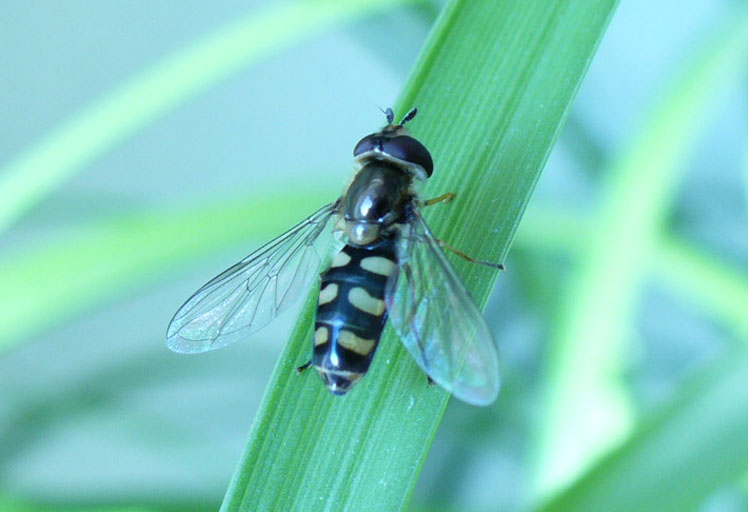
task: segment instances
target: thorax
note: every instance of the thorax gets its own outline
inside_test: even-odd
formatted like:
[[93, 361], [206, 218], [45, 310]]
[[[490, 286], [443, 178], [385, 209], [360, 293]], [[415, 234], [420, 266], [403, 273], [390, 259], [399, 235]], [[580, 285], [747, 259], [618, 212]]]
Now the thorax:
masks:
[[406, 205], [413, 197], [411, 189], [412, 179], [409, 174], [385, 161], [373, 160], [360, 169], [344, 193], [341, 207], [341, 211], [345, 224], [345, 231], [350, 242], [357, 245], [367, 245], [377, 240], [382, 230], [396, 223], [403, 222], [406, 212]]

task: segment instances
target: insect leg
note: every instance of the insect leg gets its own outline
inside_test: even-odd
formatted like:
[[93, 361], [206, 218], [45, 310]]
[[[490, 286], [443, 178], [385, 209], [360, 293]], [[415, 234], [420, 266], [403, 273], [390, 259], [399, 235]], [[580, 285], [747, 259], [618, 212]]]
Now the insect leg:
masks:
[[312, 361], [310, 360], [302, 365], [295, 368], [296, 374], [300, 375], [312, 365]]
[[440, 247], [445, 248], [451, 251], [458, 256], [470, 262], [483, 265], [500, 270], [505, 270], [504, 264], [499, 263], [495, 263], [482, 260], [478, 260], [471, 257], [447, 243], [446, 241], [439, 239], [436, 240]]
[[441, 195], [437, 197], [424, 201], [423, 205], [424, 207], [432, 205], [441, 202], [449, 203], [455, 196], [455, 193], [450, 192]]

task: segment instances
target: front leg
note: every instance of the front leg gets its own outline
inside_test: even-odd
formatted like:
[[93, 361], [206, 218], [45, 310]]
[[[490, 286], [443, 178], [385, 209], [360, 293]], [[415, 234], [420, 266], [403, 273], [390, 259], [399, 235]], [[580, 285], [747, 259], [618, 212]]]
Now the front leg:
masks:
[[449, 192], [434, 198], [423, 201], [423, 206], [426, 207], [441, 202], [448, 203], [455, 197], [456, 193]]

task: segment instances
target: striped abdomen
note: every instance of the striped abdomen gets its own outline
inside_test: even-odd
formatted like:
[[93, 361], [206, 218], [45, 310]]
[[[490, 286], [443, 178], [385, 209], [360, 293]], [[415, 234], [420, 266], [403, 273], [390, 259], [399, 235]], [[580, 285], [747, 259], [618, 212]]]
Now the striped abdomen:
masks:
[[381, 239], [377, 243], [362, 247], [347, 245], [335, 256], [330, 269], [321, 276], [321, 285], [315, 324], [313, 364], [333, 394], [342, 395], [366, 373], [374, 354], [387, 318], [384, 296], [387, 279], [398, 269], [394, 241]]

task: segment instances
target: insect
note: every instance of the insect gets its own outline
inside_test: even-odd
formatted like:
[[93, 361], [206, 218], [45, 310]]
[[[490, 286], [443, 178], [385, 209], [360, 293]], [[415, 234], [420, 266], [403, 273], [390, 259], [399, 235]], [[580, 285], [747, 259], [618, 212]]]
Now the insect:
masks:
[[[421, 214], [421, 208], [451, 200], [454, 194], [446, 194], [430, 200], [419, 199], [418, 186], [433, 174], [433, 160], [428, 150], [403, 127], [418, 113], [413, 108], [395, 125], [393, 110], [386, 109], [387, 126], [361, 139], [354, 149], [354, 176], [340, 197], [209, 281], [180, 307], [167, 329], [167, 347], [179, 353], [198, 353], [224, 347], [260, 329], [291, 304], [316, 277], [321, 281], [313, 338], [313, 356], [298, 372], [313, 366], [333, 394], [343, 395], [366, 374], [388, 318], [408, 351], [430, 379], [467, 403], [484, 406], [494, 401], [499, 391], [499, 366], [496, 345], [482, 315], [441, 248], [447, 248], [468, 260], [501, 269], [502, 265], [474, 260], [434, 237]], [[322, 262], [331, 260], [321, 274]]]

